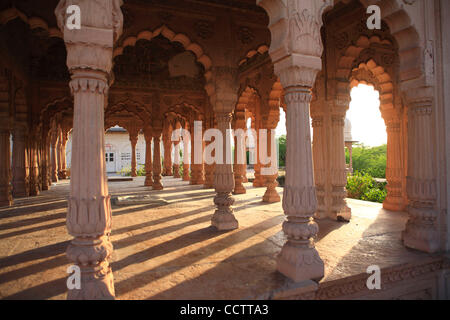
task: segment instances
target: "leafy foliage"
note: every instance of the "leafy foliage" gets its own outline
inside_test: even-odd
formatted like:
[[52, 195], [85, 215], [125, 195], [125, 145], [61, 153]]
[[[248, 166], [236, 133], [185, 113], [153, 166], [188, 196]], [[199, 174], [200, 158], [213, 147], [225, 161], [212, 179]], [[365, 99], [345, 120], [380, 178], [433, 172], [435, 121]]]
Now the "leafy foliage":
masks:
[[279, 148], [279, 167], [285, 167], [286, 165], [286, 135], [283, 135], [278, 138]]
[[[131, 176], [131, 167], [129, 166], [125, 167], [123, 167], [122, 170], [119, 171], [119, 174], [122, 176], [127, 176], [127, 177]], [[138, 166], [137, 169], [137, 176], [145, 176], [146, 174], [145, 167], [143, 166]]]
[[347, 183], [347, 193], [349, 198], [357, 199], [366, 201], [377, 202], [382, 203], [385, 199], [387, 194], [385, 182], [377, 182], [373, 177], [366, 173], [362, 173], [357, 170], [352, 176], [348, 176]]
[[[373, 177], [378, 178], [385, 178], [386, 176], [387, 147], [387, 145], [383, 145], [378, 147], [368, 147], [361, 144], [358, 146], [353, 148], [352, 156], [353, 162], [353, 167], [354, 171], [358, 171], [362, 173], [366, 173]], [[347, 149], [346, 151], [346, 160], [349, 164], [349, 154]]]

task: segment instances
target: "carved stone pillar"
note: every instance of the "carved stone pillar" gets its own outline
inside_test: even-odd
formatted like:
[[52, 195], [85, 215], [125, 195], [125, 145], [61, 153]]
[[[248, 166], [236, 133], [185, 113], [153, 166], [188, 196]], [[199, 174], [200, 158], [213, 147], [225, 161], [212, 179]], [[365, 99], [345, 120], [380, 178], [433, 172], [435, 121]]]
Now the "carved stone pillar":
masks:
[[131, 153], [131, 176], [133, 177], [137, 177], [137, 172], [136, 153], [136, 147], [138, 140], [138, 134], [137, 129], [136, 131], [130, 132], [129, 133], [129, 137], [131, 145], [132, 152]]
[[67, 251], [68, 258], [81, 269], [81, 289], [69, 290], [68, 299], [114, 299], [115, 294], [112, 272], [108, 260], [113, 250], [110, 238], [112, 215], [107, 181], [104, 140], [104, 111], [106, 106], [112, 65], [113, 43], [121, 35], [123, 18], [120, 8], [121, 0], [77, 0], [82, 13], [82, 24], [81, 29], [68, 30], [65, 26], [67, 5], [67, 1], [60, 1], [55, 11], [59, 26], [63, 32], [67, 50], [67, 62], [71, 77], [70, 86], [74, 99], [74, 112], [70, 194], [67, 221], [67, 228], [74, 238]]
[[27, 137], [26, 132], [27, 129], [25, 125], [16, 124], [13, 133], [13, 139], [12, 172], [13, 176], [12, 187], [12, 192], [14, 197], [25, 197], [29, 195], [28, 184], [28, 172], [26, 144]]
[[161, 181], [162, 177], [161, 172], [162, 174], [161, 155], [161, 142], [162, 128], [154, 128], [153, 135], [154, 146], [153, 155], [153, 185], [152, 185], [154, 190], [162, 190], [163, 186]]
[[331, 123], [328, 147], [329, 147], [329, 153], [328, 160], [330, 171], [329, 181], [330, 183], [329, 192], [331, 196], [330, 207], [327, 211], [329, 217], [335, 220], [341, 220], [349, 221], [351, 218], [351, 210], [347, 205], [345, 199], [347, 195], [346, 187], [347, 183], [347, 171], [345, 157], [345, 141], [344, 137], [345, 115], [349, 105], [349, 101], [345, 99], [334, 101], [331, 117]]
[[173, 173], [173, 177], [177, 179], [180, 178], [181, 178], [180, 171], [180, 141], [176, 141], [178, 142], [174, 142], [174, 156]]
[[[213, 189], [214, 187], [215, 164], [216, 163], [209, 164], [205, 163], [204, 167], [205, 171], [205, 178], [204, 189]], [[214, 122], [214, 117], [211, 117], [207, 123], [207, 129], [211, 129], [215, 127]], [[208, 145], [212, 143], [212, 141], [205, 141], [205, 147], [206, 149]], [[215, 157], [215, 150], [213, 150], [211, 154], [211, 156]]]
[[347, 183], [347, 171], [345, 159], [344, 127], [345, 123], [345, 114], [349, 104], [346, 99], [340, 99], [328, 101], [324, 99], [320, 99], [312, 102], [311, 111], [313, 120], [312, 124], [314, 131], [313, 153], [315, 184], [316, 182], [317, 210], [314, 216], [318, 219], [322, 219], [329, 218], [335, 220], [343, 220], [348, 221], [351, 217], [351, 210], [347, 205], [345, 200], [347, 193], [345, 188]]
[[[46, 140], [46, 145], [47, 163], [47, 176], [46, 174], [48, 188], [50, 189], [51, 188], [52, 180], [52, 168], [51, 149], [51, 136], [52, 135], [48, 134]], [[72, 150], [73, 152], [73, 147]]]
[[[236, 134], [235, 139], [234, 164], [233, 167], [234, 173], [235, 185], [233, 193], [236, 194], [245, 194], [246, 190], [243, 184], [244, 182], [244, 177], [246, 173], [247, 166], [245, 153], [246, 149], [245, 136], [239, 137]], [[234, 126], [236, 130], [246, 131], [245, 111], [241, 109], [235, 111], [235, 115]]]
[[214, 185], [216, 193], [217, 193], [214, 199], [214, 202], [217, 208], [212, 218], [212, 225], [216, 227], [219, 230], [230, 230], [237, 229], [239, 224], [233, 214], [232, 206], [235, 200], [232, 196], [235, 182], [234, 181], [233, 167], [231, 163], [230, 159], [226, 159], [227, 155], [227, 148], [231, 151], [231, 141], [229, 133], [226, 131], [231, 132], [231, 126], [232, 114], [224, 111], [216, 112], [217, 126], [221, 133], [224, 139], [223, 148], [223, 163], [216, 165]]
[[9, 129], [5, 128], [1, 122], [0, 124], [3, 126], [0, 126], [0, 207], [9, 206], [13, 204], [13, 200], [11, 190], [11, 181], [10, 158], [10, 133]]
[[144, 135], [146, 144], [146, 154], [145, 165], [146, 177], [144, 185], [149, 187], [153, 185], [152, 168], [152, 139], [153, 139], [152, 135], [152, 131], [151, 127], [146, 127], [144, 131]]
[[348, 172], [352, 174], [353, 172], [353, 163], [352, 154], [353, 142], [345, 142], [345, 145], [348, 150], [349, 154], [349, 161]]
[[435, 165], [435, 142], [433, 123], [433, 100], [424, 98], [414, 101], [409, 105], [408, 116], [409, 149], [408, 162], [407, 192], [409, 200], [409, 205], [407, 209], [409, 216], [409, 220], [403, 233], [403, 239], [405, 246], [430, 253], [436, 252], [440, 249], [438, 222], [438, 212], [436, 208], [437, 191]]
[[66, 153], [66, 149], [68, 138], [68, 131], [64, 129], [62, 130], [61, 139], [61, 152], [60, 150], [61, 158], [61, 163], [60, 178], [63, 179], [67, 179], [67, 168]]
[[[403, 162], [401, 136], [401, 126], [400, 119], [394, 114], [391, 114], [397, 112], [393, 109], [389, 118], [385, 120], [387, 129], [387, 153], [386, 176], [387, 184], [386, 188], [387, 192], [387, 196], [383, 204], [383, 208], [387, 210], [398, 211], [402, 211], [405, 209], [404, 198], [402, 193], [403, 189], [403, 170], [402, 166]], [[389, 112], [386, 111], [382, 113], [385, 115]]]
[[280, 272], [297, 282], [309, 279], [321, 279], [324, 274], [324, 265], [313, 244], [313, 238], [317, 235], [318, 227], [313, 218], [317, 207], [315, 187], [313, 173], [311, 144], [309, 120], [309, 104], [311, 97], [310, 88], [299, 86], [285, 86], [285, 99], [287, 106], [287, 144], [286, 167], [286, 179], [283, 198], [283, 208], [288, 220], [283, 225], [283, 230], [287, 237], [287, 241], [278, 257], [277, 265]]
[[[264, 165], [265, 170], [270, 171], [265, 174], [261, 171], [261, 175], [265, 180], [265, 185], [267, 188], [265, 193], [263, 197], [263, 202], [270, 203], [280, 202], [281, 199], [276, 189], [278, 186], [277, 178], [278, 176], [278, 160], [276, 165], [271, 163]], [[264, 120], [264, 128], [267, 129], [267, 156], [272, 158], [272, 151], [277, 152], [274, 145], [274, 150], [272, 150], [272, 146], [274, 138], [275, 130], [279, 121], [279, 110], [271, 110], [267, 115]]]
[[[213, 189], [214, 187], [215, 166], [215, 164], [211, 164], [209, 165], [205, 164], [205, 179], [204, 188], [207, 189]], [[213, 157], [215, 155], [215, 151], [213, 151], [212, 154]]]
[[41, 158], [42, 164], [42, 178], [41, 176], [42, 184], [42, 191], [46, 191], [50, 189], [51, 181], [49, 184], [49, 147], [47, 135], [47, 133], [45, 130], [42, 141], [42, 160]]
[[29, 176], [29, 196], [39, 196], [39, 171], [37, 159], [37, 152], [38, 152], [36, 132], [32, 131], [29, 137], [30, 138], [28, 143], [29, 151], [29, 161], [30, 165]]
[[327, 168], [326, 161], [328, 152], [327, 149], [327, 132], [326, 128], [325, 119], [323, 108], [324, 101], [314, 101], [310, 106], [312, 121], [312, 126], [314, 131], [312, 148], [314, 168], [314, 175], [316, 188], [317, 208], [315, 215], [316, 219], [323, 219], [328, 217], [327, 209], [330, 205], [329, 197], [326, 197], [326, 182]]
[[167, 128], [164, 133], [163, 136], [164, 159], [163, 174], [163, 176], [173, 176], [172, 151], [172, 143], [171, 138], [172, 132], [171, 128]]
[[[205, 183], [204, 165], [203, 156], [203, 147], [204, 149], [203, 139], [197, 141], [195, 134], [195, 129], [191, 133], [191, 172], [190, 185], [201, 185]], [[201, 135], [201, 139], [203, 136], [203, 127], [201, 123], [197, 129]], [[197, 159], [195, 152], [199, 152], [202, 156], [201, 158]], [[194, 128], [194, 122], [193, 121], [189, 127]]]
[[257, 148], [258, 151], [256, 155], [256, 162], [254, 166], [254, 177], [253, 186], [257, 188], [262, 187], [264, 187], [264, 179], [261, 175], [261, 163], [259, 153], [260, 138], [260, 134], [259, 130], [261, 127], [261, 122], [255, 115], [256, 123], [254, 127], [256, 131], [256, 137], [255, 142], [258, 147]]
[[59, 125], [58, 128], [58, 141], [56, 146], [57, 158], [57, 173], [58, 179], [63, 179], [62, 176], [62, 131]]
[[58, 133], [56, 128], [55, 127], [52, 131], [51, 136], [51, 142], [50, 140], [51, 146], [51, 181], [54, 182], [58, 182], [58, 162], [57, 149], [58, 137]]
[[187, 133], [187, 129], [184, 129], [183, 132], [183, 175], [182, 180], [185, 181], [190, 181], [190, 162], [189, 147], [190, 137]]

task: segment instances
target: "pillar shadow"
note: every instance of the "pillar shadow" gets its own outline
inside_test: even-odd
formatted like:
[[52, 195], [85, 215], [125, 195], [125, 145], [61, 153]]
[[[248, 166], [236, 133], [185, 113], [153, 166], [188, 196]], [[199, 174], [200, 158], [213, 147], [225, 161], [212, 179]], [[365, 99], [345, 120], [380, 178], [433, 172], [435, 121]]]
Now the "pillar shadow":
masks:
[[65, 293], [67, 290], [66, 278], [61, 278], [56, 280], [50, 281], [21, 291], [17, 293], [3, 298], [5, 300], [42, 300], [51, 298]]
[[[276, 270], [276, 254], [265, 254], [255, 255], [254, 252], [261, 252], [265, 250], [267, 246], [272, 243], [268, 240], [263, 241], [247, 248], [217, 263], [214, 267], [194, 278], [184, 281], [147, 299], [158, 300], [172, 300], [176, 299], [189, 300], [239, 300], [268, 299], [271, 295], [272, 291], [280, 287], [286, 282], [286, 278]], [[273, 269], [268, 273], [260, 274], [259, 279], [255, 278], [255, 268], [259, 269], [263, 259], [273, 261]], [[237, 273], [244, 275], [240, 277], [232, 275]], [[220, 291], [216, 286], [220, 286]]]
[[[209, 256], [213, 252], [217, 252], [239, 243], [267, 229], [279, 224], [279, 217], [274, 217], [265, 220], [251, 227], [254, 229], [259, 229], [256, 234], [247, 229], [235, 230], [225, 237], [215, 242], [199, 248], [185, 256], [178, 257], [155, 268], [130, 277], [116, 284], [116, 291], [119, 296], [133, 290], [141, 288], [152, 282], [163, 275], [157, 270], [164, 270], [164, 277], [176, 271], [176, 267], [190, 265]], [[215, 238], [223, 234], [213, 227], [206, 228], [189, 233], [134, 254], [112, 264], [113, 271], [117, 271], [124, 268], [129, 265], [143, 262], [149, 259], [154, 259], [160, 256], [209, 239]]]

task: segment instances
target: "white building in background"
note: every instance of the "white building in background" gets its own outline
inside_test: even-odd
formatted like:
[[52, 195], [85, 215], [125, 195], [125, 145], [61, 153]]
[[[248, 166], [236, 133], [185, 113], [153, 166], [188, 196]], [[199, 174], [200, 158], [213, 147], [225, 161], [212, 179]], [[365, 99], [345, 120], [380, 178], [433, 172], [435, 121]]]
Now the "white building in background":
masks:
[[[132, 150], [128, 132], [124, 129], [116, 126], [108, 130], [105, 135], [105, 156], [107, 173], [115, 173], [120, 171], [125, 168], [131, 169], [131, 156]], [[138, 137], [138, 141], [136, 147], [136, 157], [137, 169], [138, 169], [145, 165], [146, 145], [144, 136], [141, 132]], [[71, 168], [71, 160], [72, 140], [70, 135], [66, 150], [67, 167]]]

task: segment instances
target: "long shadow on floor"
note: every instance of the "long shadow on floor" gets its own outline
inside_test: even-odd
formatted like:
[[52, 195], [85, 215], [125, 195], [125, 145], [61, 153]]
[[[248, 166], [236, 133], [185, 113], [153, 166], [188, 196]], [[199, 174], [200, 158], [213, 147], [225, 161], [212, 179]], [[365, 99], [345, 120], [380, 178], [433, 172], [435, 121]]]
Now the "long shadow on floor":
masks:
[[[240, 243], [253, 236], [280, 223], [280, 217], [278, 216], [266, 220], [253, 226], [252, 228], [259, 231], [255, 233], [248, 229], [241, 229], [233, 232], [221, 239], [215, 242], [199, 248], [188, 254], [174, 259], [155, 268], [130, 277], [116, 284], [116, 291], [119, 295], [143, 287], [157, 279], [158, 270], [164, 270], [165, 275], [175, 272], [178, 267], [190, 265], [214, 253], [225, 249], [233, 245]], [[204, 229], [195, 231], [149, 248], [145, 250], [129, 256], [119, 261], [113, 263], [112, 267], [114, 271], [120, 270], [132, 264], [143, 262], [150, 259], [154, 259], [158, 257], [194, 244], [202, 242], [223, 235], [223, 232], [219, 232], [213, 227], [209, 227]]]
[[62, 212], [62, 213], [53, 214], [41, 216], [39, 217], [22, 220], [12, 222], [3, 224], [0, 224], [0, 231], [17, 228], [23, 227], [50, 221], [53, 220], [61, 219], [66, 217], [66, 212]]
[[36, 214], [47, 211], [67, 208], [67, 201], [59, 201], [56, 203], [45, 204], [39, 205], [35, 205], [24, 207], [12, 207], [5, 210], [0, 210], [0, 219], [15, 217], [26, 215]]
[[43, 259], [53, 257], [65, 253], [66, 249], [70, 242], [71, 241], [64, 241], [58, 243], [37, 248], [26, 251], [21, 253], [6, 257], [0, 258], [0, 269], [10, 266], [27, 262], [35, 260]]
[[66, 225], [66, 222], [58, 222], [60, 223], [49, 224], [42, 226], [34, 227], [16, 231], [10, 232], [11, 233], [0, 234], [0, 240], [25, 234], [27, 234], [40, 231], [47, 230], [55, 228], [62, 227]]
[[3, 298], [5, 300], [42, 300], [51, 298], [67, 292], [66, 278], [59, 278], [59, 279], [47, 282], [21, 291], [17, 293]]
[[212, 206], [185, 212], [174, 215], [167, 216], [154, 220], [130, 226], [112, 230], [112, 235], [116, 235], [137, 230], [148, 227], [154, 226], [172, 221], [173, 220], [177, 220], [185, 218], [196, 215], [200, 213], [208, 211], [215, 208]]
[[160, 292], [153, 296], [146, 298], [154, 300], [171, 300], [175, 299], [192, 300], [226, 299], [230, 300], [269, 299], [272, 291], [284, 285], [288, 280], [276, 270], [276, 253], [261, 254], [269, 246], [274, 245], [268, 240], [264, 240], [233, 255], [220, 262], [211, 269], [194, 278], [179, 283], [169, 289]]

